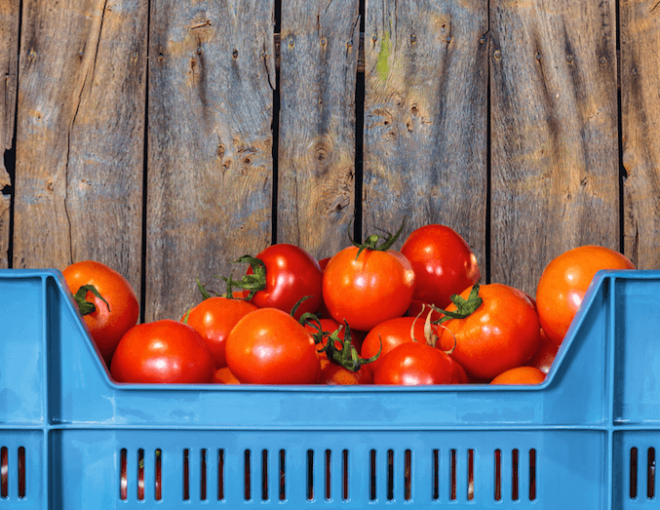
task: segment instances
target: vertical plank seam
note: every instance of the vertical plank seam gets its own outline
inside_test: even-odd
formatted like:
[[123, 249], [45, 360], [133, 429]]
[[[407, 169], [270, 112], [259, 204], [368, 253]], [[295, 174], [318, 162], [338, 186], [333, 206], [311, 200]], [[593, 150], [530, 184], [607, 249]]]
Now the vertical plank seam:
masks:
[[[622, 119], [623, 115], [622, 104], [622, 90], [624, 85], [621, 79], [622, 48], [621, 45], [621, 25], [620, 14], [621, 4], [620, 0], [615, 0], [615, 10], [616, 22], [615, 26], [616, 34], [616, 50], [615, 55], [616, 63], [615, 70], [617, 77], [617, 82], [621, 82], [621, 86], [617, 88], [617, 127], [618, 131], [617, 136], [619, 163], [619, 174], [618, 178], [619, 190], [619, 252], [625, 253], [625, 182], [627, 177], [627, 173], [624, 165], [623, 142], [623, 126]], [[659, 5], [657, 3], [651, 12]], [[637, 266], [637, 261], [633, 261]]]
[[[363, 182], [364, 168], [363, 164], [364, 144], [364, 122], [365, 100], [365, 83], [366, 69], [361, 72], [357, 71], [354, 107], [355, 109], [355, 166], [354, 209], [354, 226], [353, 237], [356, 242], [361, 243], [362, 239], [363, 191]], [[359, 5], [359, 14], [360, 32], [365, 33], [366, 17], [366, 9], [365, 0], [360, 0]]]
[[148, 186], [148, 149], [149, 119], [150, 57], [150, 30], [151, 8], [151, 0], [147, 0], [147, 31], [145, 68], [145, 96], [143, 145], [142, 206], [141, 258], [140, 289], [140, 315], [139, 322], [144, 324], [146, 315], [146, 293], [147, 271], [147, 238]]
[[491, 60], [490, 56], [492, 47], [490, 35], [491, 23], [491, 0], [487, 1], [487, 31], [484, 37], [488, 37], [486, 42], [487, 46], [486, 52], [487, 68], [487, 120], [486, 147], [486, 207], [485, 230], [485, 267], [486, 283], [490, 285], [491, 281], [491, 200], [492, 187], [491, 189], [492, 169], [492, 139], [491, 110]]
[[[271, 130], [272, 134], [272, 167], [271, 226], [271, 245], [277, 244], [278, 214], [278, 192], [279, 188], [278, 184], [279, 174], [279, 124], [281, 103], [280, 98], [280, 85], [281, 61], [279, 66], [276, 65], [275, 74], [275, 88], [271, 82], [271, 73], [268, 72], [269, 83], [273, 89], [273, 109], [272, 126]], [[281, 20], [282, 16], [281, 3], [282, 0], [275, 0], [273, 8], [274, 22], [274, 31], [273, 38], [276, 32], [281, 34]], [[266, 64], [267, 72], [268, 68]]]

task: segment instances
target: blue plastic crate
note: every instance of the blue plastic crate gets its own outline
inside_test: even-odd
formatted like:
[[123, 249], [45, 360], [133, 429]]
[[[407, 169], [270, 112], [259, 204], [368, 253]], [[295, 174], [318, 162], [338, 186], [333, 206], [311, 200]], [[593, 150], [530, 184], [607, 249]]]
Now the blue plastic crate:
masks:
[[407, 388], [298, 386], [292, 387], [188, 385], [168, 386], [113, 384], [57, 271], [0, 270], [0, 509], [47, 509], [51, 510], [213, 507], [425, 508], [437, 505], [458, 508], [623, 509], [660, 507], [655, 476], [655, 441], [660, 439], [660, 307], [660, 272], [638, 271], [598, 273], [544, 383], [538, 386], [494, 387], [479, 385]]

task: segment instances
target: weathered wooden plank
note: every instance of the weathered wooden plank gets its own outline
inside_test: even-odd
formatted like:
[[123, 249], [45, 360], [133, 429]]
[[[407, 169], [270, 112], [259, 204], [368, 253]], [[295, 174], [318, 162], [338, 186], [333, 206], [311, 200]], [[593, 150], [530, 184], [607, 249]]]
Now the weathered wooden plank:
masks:
[[616, 22], [615, 1], [590, 2], [527, 0], [492, 0], [491, 5], [491, 131], [492, 135], [491, 262], [491, 280], [508, 284], [534, 295], [538, 279], [547, 263], [562, 252], [579, 245], [596, 244], [619, 250], [618, 147], [616, 61]]
[[229, 274], [232, 260], [247, 253], [255, 254], [270, 244], [272, 207], [272, 117], [273, 91], [276, 83], [273, 45], [274, 15], [273, 0], [173, 2], [162, 0], [151, 0], [149, 104], [146, 319], [179, 318], [192, 303], [199, 301], [194, 277], [210, 283], [212, 275]]
[[365, 49], [365, 106], [363, 220], [363, 235], [374, 233], [377, 227], [395, 231], [405, 216], [406, 227], [397, 248], [413, 229], [429, 223], [441, 223], [456, 229], [471, 245], [484, 272], [486, 252], [487, 154], [487, 107], [488, 71], [486, 35], [488, 28], [487, 2], [458, 2], [442, 0], [397, 1], [367, 0], [366, 7]]
[[329, 257], [347, 245], [347, 227], [353, 216], [355, 197], [355, 91], [359, 33], [359, 0], [285, 1], [282, 6], [282, 38], [284, 42], [281, 54], [280, 93], [281, 101], [279, 143], [277, 241], [299, 245], [318, 258]]
[[[16, 108], [16, 92], [18, 69], [19, 28], [20, 0], [8, 0], [0, 3], [0, 71], [4, 73], [0, 82], [1, 94], [4, 99], [0, 104], [0, 148], [3, 152], [12, 148]], [[10, 213], [11, 195], [2, 193], [4, 187], [12, 185], [10, 176], [4, 164], [4, 156], [0, 160], [0, 268], [6, 268], [9, 264], [8, 258], [10, 227]]]
[[623, 161], [627, 176], [624, 185], [624, 253], [641, 269], [656, 269], [660, 267], [660, 53], [660, 6], [657, 0], [625, 0], [620, 3], [621, 49], [621, 80]]
[[35, 0], [24, 0], [24, 6], [18, 106], [14, 267], [53, 267], [62, 269], [74, 261], [92, 259], [108, 264], [124, 275], [139, 293], [141, 268], [141, 230], [146, 71], [147, 0], [70, 0], [54, 3]]

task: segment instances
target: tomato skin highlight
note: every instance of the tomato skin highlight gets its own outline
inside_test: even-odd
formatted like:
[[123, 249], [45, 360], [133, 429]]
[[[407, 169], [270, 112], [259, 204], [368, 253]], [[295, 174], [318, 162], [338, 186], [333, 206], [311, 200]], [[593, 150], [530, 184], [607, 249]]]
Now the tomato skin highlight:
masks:
[[[443, 323], [446, 329], [440, 327], [438, 344], [443, 351], [451, 350], [454, 345], [454, 339], [451, 333], [456, 337], [456, 346], [451, 356], [463, 367], [470, 378], [478, 380], [490, 380], [508, 369], [523, 365], [530, 360], [538, 348], [540, 332], [539, 319], [532, 300], [524, 293], [514, 288], [501, 284], [480, 285], [479, 295], [484, 301], [467, 319], [453, 319]], [[464, 299], [468, 298], [471, 288], [467, 288], [461, 295]], [[456, 311], [456, 305], [447, 306], [447, 311]]]
[[387, 354], [376, 370], [374, 377], [374, 384], [401, 385], [417, 385], [454, 384], [458, 382], [455, 365], [444, 352], [428, 345], [416, 342], [407, 342], [397, 346]]
[[241, 383], [264, 384], [317, 384], [320, 374], [320, 362], [312, 336], [304, 327], [288, 314], [280, 310], [272, 308], [262, 308], [248, 314], [240, 320], [232, 330], [226, 342], [226, 358], [229, 369]]
[[229, 299], [222, 297], [212, 297], [204, 300], [192, 309], [188, 315], [187, 324], [194, 328], [204, 338], [214, 356], [216, 368], [222, 368], [227, 366], [225, 355], [226, 339], [233, 328], [243, 316], [258, 309], [253, 304], [237, 299]]
[[544, 270], [537, 286], [536, 299], [541, 326], [550, 340], [558, 346], [561, 344], [592, 280], [598, 270], [605, 269], [635, 269], [634, 264], [625, 256], [608, 248], [592, 245], [586, 245], [566, 251], [551, 261]]
[[210, 383], [214, 372], [214, 359], [208, 346], [201, 336], [190, 326], [174, 320], [165, 319], [134, 326], [123, 336], [117, 347], [111, 363], [111, 375], [117, 382], [136, 383], [170, 383], [175, 384]]
[[504, 385], [527, 384], [541, 384], [545, 379], [545, 373], [534, 367], [523, 366], [525, 367], [517, 367], [506, 371], [494, 378], [490, 383], [494, 385], [500, 384]]
[[87, 292], [85, 300], [94, 304], [96, 310], [83, 318], [99, 351], [108, 365], [117, 346], [123, 335], [136, 324], [139, 314], [139, 304], [134, 290], [128, 281], [119, 273], [108, 266], [98, 262], [89, 260], [75, 263], [67, 267], [62, 273], [71, 293], [75, 294], [81, 286], [93, 285], [108, 303], [110, 307], [91, 292]]
[[409, 261], [401, 253], [391, 250], [383, 251], [364, 249], [357, 259], [358, 247], [348, 247], [336, 254], [328, 263], [323, 276], [323, 299], [332, 317], [341, 324], [345, 319], [353, 330], [367, 331], [384, 321], [404, 315], [411, 303], [415, 287], [415, 274]]
[[[302, 303], [297, 310], [294, 318], [298, 319], [306, 312], [312, 313], [317, 310], [323, 300], [322, 289], [323, 273], [317, 260], [304, 250], [291, 244], [282, 243], [270, 246], [258, 254], [256, 258], [262, 260], [266, 268], [266, 288], [256, 293], [250, 302], [260, 308], [277, 308], [289, 314], [297, 302], [304, 297], [309, 296], [311, 297]], [[252, 268], [248, 268], [247, 274], [253, 274]]]
[[450, 297], [454, 294], [459, 294], [464, 290], [478, 282], [481, 276], [476, 257], [465, 240], [455, 231], [447, 226], [436, 224], [421, 226], [411, 233], [402, 246], [401, 252], [411, 263], [417, 279], [417, 284], [414, 295], [414, 300], [433, 304], [440, 308], [446, 308], [451, 302]]

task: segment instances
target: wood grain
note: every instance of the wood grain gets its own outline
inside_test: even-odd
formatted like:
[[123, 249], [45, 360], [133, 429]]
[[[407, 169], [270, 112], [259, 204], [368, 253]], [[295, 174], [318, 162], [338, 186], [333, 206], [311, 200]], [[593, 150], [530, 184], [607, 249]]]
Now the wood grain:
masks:
[[[0, 93], [4, 99], [0, 104], [0, 148], [3, 152], [12, 149], [16, 109], [16, 95], [18, 68], [20, 0], [7, 0], [0, 3], [0, 72], [4, 73], [0, 77]], [[7, 268], [9, 264], [8, 256], [10, 228], [10, 217], [11, 195], [3, 193], [3, 188], [13, 185], [4, 163], [4, 156], [0, 160], [0, 268]]]
[[641, 269], [660, 269], [660, 94], [660, 7], [657, 0], [621, 1], [620, 25], [621, 29], [621, 79], [623, 162], [627, 176], [624, 185], [624, 253]]
[[281, 101], [279, 143], [277, 241], [298, 245], [319, 259], [331, 256], [349, 244], [347, 229], [353, 215], [355, 199], [355, 92], [359, 35], [359, 0], [299, 0], [284, 2], [282, 6], [282, 38], [284, 42], [281, 53], [280, 95]]
[[75, 261], [93, 259], [109, 265], [125, 275], [139, 294], [141, 273], [141, 231], [146, 71], [147, 0], [71, 0], [55, 3], [32, 0], [25, 0], [24, 5], [18, 109], [15, 224], [14, 267], [51, 267], [62, 269]]
[[439, 223], [452, 227], [464, 237], [473, 249], [483, 269], [486, 255], [487, 147], [487, 103], [488, 71], [486, 35], [488, 28], [487, 3], [438, 0], [402, 1], [367, 0], [366, 7], [365, 49], [365, 109], [363, 215], [363, 238], [381, 228], [394, 232], [405, 217], [407, 226], [395, 248], [399, 247], [412, 230], [426, 224]]
[[[273, 92], [276, 82], [273, 40], [274, 5], [272, 0], [172, 2], [163, 0], [152, 0], [151, 7], [149, 96], [146, 319], [180, 318], [187, 308], [201, 300], [194, 284], [196, 275], [213, 290], [225, 291], [221, 284], [213, 285], [212, 275], [229, 275], [232, 260], [247, 253], [256, 254], [270, 244], [272, 208], [272, 120]], [[238, 277], [246, 268], [241, 266], [234, 276]]]
[[580, 245], [596, 244], [619, 250], [618, 149], [616, 55], [616, 24], [615, 1], [588, 2], [529, 0], [492, 0], [491, 5], [491, 73], [492, 193], [491, 204], [492, 281], [508, 284], [534, 295], [538, 280], [546, 264], [564, 251]]

